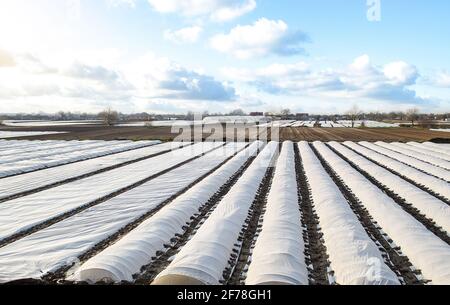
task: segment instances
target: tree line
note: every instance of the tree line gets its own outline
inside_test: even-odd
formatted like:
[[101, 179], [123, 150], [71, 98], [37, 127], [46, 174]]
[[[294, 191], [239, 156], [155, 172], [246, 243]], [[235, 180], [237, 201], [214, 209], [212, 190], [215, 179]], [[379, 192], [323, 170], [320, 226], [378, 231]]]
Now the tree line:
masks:
[[[217, 116], [245, 116], [257, 113], [272, 117], [275, 119], [286, 119], [295, 120], [297, 115], [287, 108], [276, 111], [248, 113], [241, 109], [236, 109], [226, 113], [217, 112], [213, 113], [206, 111], [200, 114], [190, 111], [185, 114], [157, 114], [144, 112], [131, 114], [125, 114], [117, 111], [110, 107], [96, 114], [65, 111], [60, 111], [55, 114], [44, 114], [46, 113], [29, 114], [0, 115], [0, 124], [5, 120], [37, 120], [64, 121], [87, 120], [100, 120], [106, 125], [114, 125], [119, 122], [136, 121], [176, 120], [187, 120], [191, 121], [198, 117]], [[405, 111], [379, 112], [364, 112], [357, 106], [353, 106], [347, 112], [336, 114], [308, 114], [308, 120], [327, 121], [349, 120], [353, 122], [360, 120], [385, 121], [394, 121], [409, 122], [413, 125], [418, 121], [423, 122], [440, 121], [450, 119], [450, 113], [442, 113], [438, 114], [430, 113], [422, 113], [416, 108], [412, 108]]]

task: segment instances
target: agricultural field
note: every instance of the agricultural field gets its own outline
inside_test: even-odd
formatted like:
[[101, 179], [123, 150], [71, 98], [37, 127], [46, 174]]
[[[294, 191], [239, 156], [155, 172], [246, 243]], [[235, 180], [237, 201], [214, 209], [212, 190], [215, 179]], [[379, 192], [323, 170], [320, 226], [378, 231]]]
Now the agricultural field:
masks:
[[392, 128], [399, 127], [400, 124], [394, 123], [387, 123], [367, 120], [363, 121], [359, 120], [353, 122], [346, 120], [340, 120], [335, 122], [333, 121], [291, 121], [274, 121], [273, 124], [280, 127], [303, 127], [314, 128], [317, 124], [317, 127], [326, 128], [356, 128], [364, 126], [368, 128]]
[[157, 141], [42, 141], [0, 140], [0, 283], [96, 284], [100, 283], [234, 285], [277, 284], [302, 285], [401, 285], [450, 284], [450, 145], [430, 143], [344, 142], [209, 142], [179, 142], [161, 143]]
[[[8, 133], [8, 138], [34, 140], [63, 140], [67, 141], [88, 140], [103, 140], [107, 141], [122, 140], [139, 141], [143, 140], [178, 141], [198, 141], [193, 134], [200, 134], [200, 140], [237, 141], [249, 140], [248, 131], [244, 131], [244, 137], [239, 139], [231, 133], [227, 132], [223, 126], [223, 134], [215, 130], [216, 125], [205, 125], [201, 127], [193, 127], [189, 124], [183, 125], [183, 121], [174, 128], [167, 123], [157, 122], [156, 126], [146, 126], [142, 123], [119, 125], [121, 126], [87, 125], [78, 124], [72, 125], [62, 125], [31, 127], [14, 127], [6, 126], [0, 127], [0, 134]], [[450, 143], [450, 133], [443, 130], [432, 130], [424, 128], [406, 128], [402, 127], [388, 128], [374, 128], [370, 127], [360, 128], [336, 127], [332, 128], [320, 127], [315, 128], [293, 124], [290, 120], [287, 127], [280, 123], [277, 128], [279, 136], [275, 141], [291, 141], [295, 142], [306, 141], [310, 142], [315, 141], [365, 141], [406, 142], [410, 141], [421, 142], [432, 141], [430, 142]], [[260, 139], [267, 134], [270, 141], [273, 127], [266, 128], [263, 123], [259, 131]], [[236, 125], [236, 134], [242, 134], [246, 126]]]
[[428, 141], [444, 143], [450, 143], [450, 133], [440, 131], [421, 128], [342, 128], [338, 127], [332, 128], [314, 128], [294, 127], [284, 127], [280, 129], [280, 140], [287, 141], [287, 140], [296, 142], [303, 141], [307, 141], [312, 142], [317, 140], [322, 141], [336, 141], [340, 142], [349, 141], [365, 141], [374, 142], [378, 141], [391, 142], [407, 142], [411, 141], [418, 142], [428, 142]]

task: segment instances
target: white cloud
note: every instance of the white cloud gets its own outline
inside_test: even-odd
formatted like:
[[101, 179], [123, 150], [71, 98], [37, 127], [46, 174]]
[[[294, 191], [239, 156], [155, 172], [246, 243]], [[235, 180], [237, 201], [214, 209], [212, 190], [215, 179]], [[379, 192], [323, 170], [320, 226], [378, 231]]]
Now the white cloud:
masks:
[[202, 27], [198, 26], [191, 26], [193, 27], [188, 27], [173, 31], [174, 30], [166, 30], [164, 33], [164, 38], [167, 40], [177, 44], [188, 43], [193, 43], [197, 42], [203, 30]]
[[370, 57], [366, 54], [354, 59], [354, 60], [350, 66], [350, 68], [356, 71], [366, 71], [371, 69], [372, 68], [370, 60]]
[[239, 5], [231, 6], [227, 6], [219, 7], [216, 11], [212, 13], [211, 18], [212, 19], [218, 21], [228, 21], [239, 17], [248, 13], [252, 11], [256, 8], [256, 1], [254, 0], [248, 0], [250, 1], [245, 1]]
[[158, 58], [150, 54], [136, 60], [126, 72], [132, 82], [138, 89], [137, 95], [141, 97], [150, 98], [158, 98], [165, 99], [217, 101], [219, 102], [235, 100], [236, 96], [235, 89], [227, 83], [221, 82], [217, 80], [213, 77], [199, 72], [187, 69], [173, 62], [166, 58]]
[[[380, 110], [394, 110], [407, 105], [421, 106], [429, 112], [436, 99], [428, 95], [422, 98], [416, 94], [415, 84], [419, 74], [414, 66], [400, 61], [378, 66], [372, 63], [367, 55], [360, 56], [347, 66], [321, 69], [316, 67], [316, 62], [302, 62], [273, 64], [256, 69], [227, 68], [223, 69], [224, 77], [234, 83], [226, 82], [207, 74], [200, 69], [188, 69], [168, 59], [149, 54], [127, 61], [111, 50], [102, 60], [92, 59], [101, 56], [102, 52], [88, 52], [77, 57], [60, 57], [49, 54], [45, 57], [39, 55], [8, 53], [15, 65], [0, 68], [0, 112], [24, 112], [37, 111], [54, 112], [60, 110], [95, 112], [110, 104], [120, 111], [129, 112], [151, 111], [160, 112], [185, 112], [189, 110], [229, 111], [235, 108], [242, 108], [248, 111], [260, 111], [269, 110], [273, 107], [287, 107], [295, 111], [315, 111], [319, 112], [344, 111], [351, 104], [360, 102], [365, 106], [375, 105]], [[443, 72], [440, 78], [442, 86], [448, 79], [448, 75]], [[430, 88], [438, 85], [429, 83]]]
[[263, 56], [271, 54], [275, 54], [283, 56], [299, 54], [304, 53], [304, 49], [299, 45], [303, 42], [308, 41], [307, 35], [299, 31], [290, 32], [287, 24], [281, 20], [278, 21], [261, 18], [251, 25], [247, 25], [243, 26], [239, 25], [234, 28], [227, 34], [220, 34], [211, 38], [211, 46], [220, 52], [230, 54], [240, 59], [246, 59], [257, 56]]
[[446, 71], [442, 71], [436, 74], [435, 81], [434, 80], [435, 85], [440, 86], [438, 87], [450, 88], [450, 73]]
[[[220, 103], [234, 101], [237, 97], [235, 90], [230, 84], [217, 80], [211, 76], [185, 68], [167, 59], [149, 55], [139, 58], [132, 63], [126, 63], [117, 67], [88, 63], [82, 60], [61, 60], [53, 61], [43, 60], [40, 56], [25, 54], [12, 54], [16, 66], [0, 68], [0, 112], [28, 111], [41, 111], [54, 112], [61, 109], [66, 110], [95, 112], [108, 103], [115, 103], [121, 111], [135, 111], [138, 101], [148, 100], [171, 101], [171, 103], [195, 102], [204, 103]], [[45, 97], [49, 101], [60, 101], [49, 107], [49, 102], [41, 102]], [[80, 109], [79, 104], [87, 108]]]
[[14, 59], [10, 53], [0, 49], [0, 68], [5, 67], [12, 67], [16, 65]]
[[208, 16], [211, 20], [220, 22], [234, 19], [252, 11], [256, 8], [256, 0], [147, 0], [156, 11], [163, 13], [177, 13], [189, 17]]
[[413, 66], [406, 63], [402, 61], [398, 61], [396, 62], [390, 63], [384, 66], [384, 75], [390, 80], [393, 85], [402, 85], [414, 84], [418, 77], [418, 73], [417, 68]]
[[125, 5], [134, 8], [136, 7], [136, 1], [138, 0], [106, 0], [108, 5], [111, 7], [117, 7], [123, 5]]
[[409, 87], [415, 84], [419, 75], [415, 67], [404, 62], [393, 62], [380, 67], [372, 64], [368, 55], [364, 55], [357, 58], [347, 67], [340, 69], [313, 70], [308, 64], [301, 62], [294, 64], [274, 64], [267, 67], [252, 70], [227, 68], [223, 70], [224, 75], [231, 79], [242, 81], [256, 87], [261, 91], [275, 95], [305, 96], [335, 98], [358, 99], [365, 98], [393, 103], [416, 104], [424, 104], [428, 101], [417, 96], [414, 90]]

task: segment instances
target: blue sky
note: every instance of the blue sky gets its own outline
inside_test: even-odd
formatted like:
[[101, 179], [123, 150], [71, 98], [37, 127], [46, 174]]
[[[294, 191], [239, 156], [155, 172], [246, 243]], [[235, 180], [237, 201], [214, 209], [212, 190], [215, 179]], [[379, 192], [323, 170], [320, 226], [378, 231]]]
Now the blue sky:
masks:
[[[426, 112], [450, 112], [450, 39], [450, 2], [438, 0], [369, 0], [375, 3], [368, 6], [365, 0], [76, 0], [1, 0], [0, 5], [0, 112], [54, 112], [61, 110], [96, 112], [109, 105], [124, 112], [168, 112], [181, 113], [191, 110], [197, 111], [224, 112], [239, 108], [249, 111], [275, 111], [286, 107], [294, 111], [322, 113], [342, 112], [356, 104], [365, 110], [378, 111], [402, 110], [416, 106]], [[380, 21], [368, 21], [367, 10], [380, 4]]]

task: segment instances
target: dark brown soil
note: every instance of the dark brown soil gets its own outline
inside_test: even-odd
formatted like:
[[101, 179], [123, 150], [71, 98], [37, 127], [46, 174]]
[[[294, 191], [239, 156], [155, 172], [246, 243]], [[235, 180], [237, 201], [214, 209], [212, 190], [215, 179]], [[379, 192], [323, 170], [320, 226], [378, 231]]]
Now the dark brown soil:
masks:
[[[44, 135], [20, 138], [20, 139], [39, 140], [135, 140], [152, 140], [173, 141], [175, 138], [190, 141], [213, 140], [220, 140], [233, 141], [237, 139], [237, 135], [244, 135], [247, 140], [249, 136], [248, 132], [241, 129], [237, 130], [233, 133], [222, 133], [213, 126], [206, 125], [203, 131], [199, 131], [200, 137], [194, 139], [194, 130], [177, 130], [173, 133], [171, 127], [127, 127], [92, 125], [69, 125], [67, 126], [29, 127], [9, 127], [1, 126], [0, 130], [19, 131], [52, 131], [67, 132], [63, 134]], [[379, 141], [392, 142], [397, 141], [402, 142], [415, 141], [419, 142], [430, 141], [445, 143], [450, 143], [450, 133], [437, 131], [433, 131], [423, 128], [317, 128], [295, 127], [280, 128], [280, 141], [290, 140], [295, 142], [302, 141], [368, 141], [372, 142]], [[264, 138], [267, 136], [270, 141], [272, 134], [272, 130], [260, 130], [259, 137]]]
[[450, 133], [433, 131], [427, 129], [415, 128], [331, 128], [326, 128], [286, 127], [288, 128], [281, 128], [280, 135], [281, 140], [289, 140], [297, 142], [302, 141], [307, 141], [311, 142], [316, 141], [335, 141], [339, 142], [348, 141], [365, 141], [374, 142], [378, 141], [393, 142], [405, 142], [412, 141], [421, 142], [439, 140], [442, 142], [450, 143]]
[[323, 235], [319, 227], [319, 219], [314, 209], [308, 181], [303, 165], [303, 162], [297, 145], [294, 145], [295, 157], [295, 161], [300, 211], [302, 216], [301, 222], [304, 228], [303, 237], [305, 245], [305, 253], [306, 263], [308, 267], [309, 275], [309, 281], [311, 285], [329, 285], [330, 283], [328, 276], [328, 272], [330, 265], [328, 258], [327, 250], [324, 244]]
[[[254, 200], [249, 210], [248, 215], [232, 254], [230, 255], [229, 266], [224, 270], [223, 275], [224, 280], [222, 284], [231, 285], [244, 285], [245, 283], [246, 276], [244, 275], [246, 266], [250, 263], [251, 259], [252, 248], [254, 245], [255, 239], [258, 235], [257, 231], [261, 224], [261, 219], [267, 203], [267, 198], [270, 191], [273, 179], [275, 168], [274, 166], [270, 166], [267, 170], [259, 187]], [[272, 160], [270, 164], [275, 165], [278, 155], [277, 153]]]
[[66, 132], [61, 134], [57, 134], [36, 136], [16, 138], [17, 139], [40, 140], [153, 140], [172, 141], [178, 134], [171, 134], [171, 128], [165, 127], [120, 127], [96, 125], [68, 125], [66, 126], [27, 127], [1, 127], [0, 130], [17, 131], [49, 131]]
[[311, 145], [312, 149], [320, 161], [322, 165], [344, 196], [366, 231], [369, 237], [378, 245], [387, 265], [394, 271], [405, 284], [410, 285], [419, 285], [425, 283], [417, 278], [422, 275], [419, 270], [412, 271], [412, 265], [408, 258], [401, 253], [401, 249], [398, 247], [394, 247], [391, 245], [393, 241], [384, 233], [382, 233], [381, 229], [351, 190], [345, 183], [334, 171], [320, 154], [315, 147]]

